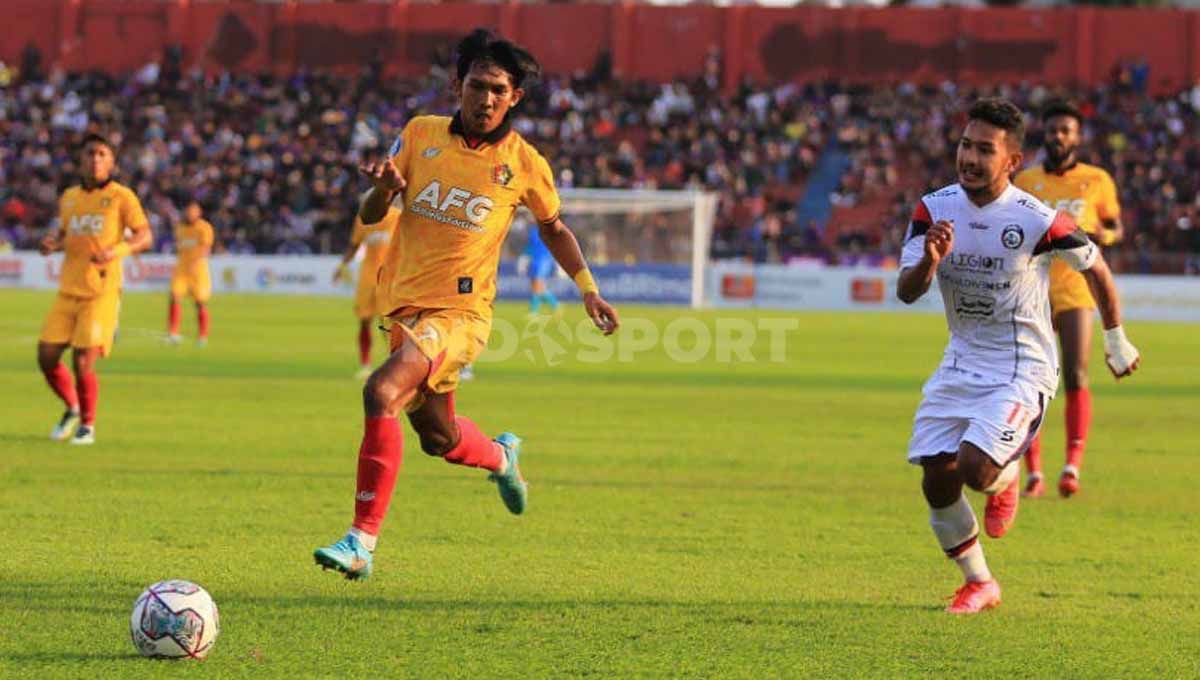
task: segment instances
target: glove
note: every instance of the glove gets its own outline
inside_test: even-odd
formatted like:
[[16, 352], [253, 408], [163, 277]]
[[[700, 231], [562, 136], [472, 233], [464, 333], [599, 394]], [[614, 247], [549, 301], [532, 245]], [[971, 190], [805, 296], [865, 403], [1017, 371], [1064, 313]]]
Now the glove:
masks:
[[1115, 376], [1119, 378], [1130, 374], [1136, 369], [1140, 360], [1139, 351], [1128, 341], [1121, 325], [1104, 331], [1104, 342], [1106, 363]]

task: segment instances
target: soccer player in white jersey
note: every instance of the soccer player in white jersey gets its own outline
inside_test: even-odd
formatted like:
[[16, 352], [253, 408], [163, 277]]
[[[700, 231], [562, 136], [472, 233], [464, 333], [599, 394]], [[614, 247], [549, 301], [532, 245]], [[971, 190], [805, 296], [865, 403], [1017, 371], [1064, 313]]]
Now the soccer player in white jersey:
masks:
[[1009, 176], [1021, 166], [1024, 126], [1021, 110], [1003, 99], [982, 99], [970, 107], [967, 125], [959, 141], [956, 162], [959, 182], [924, 196], [915, 208], [902, 253], [897, 297], [910, 304], [926, 293], [936, 274], [951, 336], [942, 361], [923, 389], [923, 399], [915, 415], [907, 460], [923, 467], [922, 489], [931, 509], [930, 524], [944, 552], [959, 565], [965, 579], [946, 611], [972, 614], [1000, 604], [1000, 587], [988, 569], [978, 537], [977, 520], [963, 493], [963, 484], [988, 495], [984, 524], [989, 537], [1000, 538], [1012, 525], [1019, 497], [1019, 459], [1040, 427], [1045, 407], [1057, 388], [1059, 369], [1047, 293], [1050, 256], [1058, 257], [1085, 276], [1098, 302], [1105, 330], [1106, 363], [1118, 378], [1131, 374], [1140, 358], [1121, 328], [1118, 298], [1111, 272], [1095, 246], [1067, 213], [1059, 213], [1010, 183]]

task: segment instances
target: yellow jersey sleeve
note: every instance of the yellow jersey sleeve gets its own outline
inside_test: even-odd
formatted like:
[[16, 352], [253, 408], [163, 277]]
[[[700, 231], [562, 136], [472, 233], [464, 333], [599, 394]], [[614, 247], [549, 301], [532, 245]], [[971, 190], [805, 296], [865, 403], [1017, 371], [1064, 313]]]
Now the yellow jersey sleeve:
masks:
[[540, 223], [550, 223], [560, 216], [561, 201], [554, 183], [554, 176], [548, 163], [541, 154], [533, 149], [532, 154], [532, 171], [530, 179], [521, 197], [522, 204], [530, 210], [536, 220]]
[[410, 163], [420, 119], [414, 119], [407, 124], [389, 149], [388, 155], [395, 165], [401, 176], [407, 181], [410, 176]]
[[214, 227], [210, 223], [204, 220], [201, 220], [200, 225], [200, 244], [204, 247], [211, 249], [215, 241]]
[[122, 227], [137, 230], [148, 227], [148, 221], [139, 200], [132, 190], [122, 191], [122, 198], [119, 213]]
[[1097, 216], [1103, 221], [1119, 219], [1121, 212], [1117, 189], [1111, 175], [1106, 172], [1101, 172], [1098, 201], [1096, 206]]

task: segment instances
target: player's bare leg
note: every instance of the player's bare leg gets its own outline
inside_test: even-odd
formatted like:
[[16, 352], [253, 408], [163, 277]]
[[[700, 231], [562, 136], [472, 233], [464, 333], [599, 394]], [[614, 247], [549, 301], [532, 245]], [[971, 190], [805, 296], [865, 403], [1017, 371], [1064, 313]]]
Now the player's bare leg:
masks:
[[453, 393], [428, 395], [420, 407], [409, 414], [410, 423], [420, 438], [422, 449], [426, 454], [443, 458], [449, 463], [491, 470], [489, 479], [496, 482], [501, 498], [508, 510], [514, 514], [521, 514], [527, 505], [527, 486], [520, 474], [519, 465], [520, 439], [511, 433], [503, 433], [494, 440], [489, 439], [471, 419], [455, 414]]
[[73, 365], [76, 381], [76, 389], [79, 396], [80, 412], [80, 425], [70, 440], [70, 444], [83, 445], [93, 444], [95, 440], [95, 421], [98, 403], [98, 380], [95, 370], [95, 364], [100, 355], [100, 347], [89, 347], [85, 348], [75, 347], [73, 351]]
[[181, 340], [180, 332], [181, 318], [181, 305], [178, 297], [172, 294], [168, 300], [168, 332], [167, 341], [172, 344], [179, 344]]
[[39, 342], [37, 348], [37, 359], [39, 367], [51, 389], [64, 403], [65, 411], [51, 432], [50, 437], [55, 440], [62, 441], [75, 434], [80, 418], [80, 407], [74, 379], [69, 369], [61, 363], [61, 357], [67, 348], [68, 344], [62, 344]]
[[364, 434], [359, 452], [354, 521], [347, 535], [332, 545], [317, 549], [314, 553], [315, 561], [323, 567], [336, 569], [351, 579], [367, 578], [371, 573], [372, 555], [380, 528], [390, 503], [402, 457], [402, 434], [398, 418], [403, 409], [416, 395], [431, 370], [431, 363], [411, 340], [406, 338], [399, 348], [371, 374], [363, 390], [363, 400], [365, 419]]
[[988, 569], [981, 544], [978, 540], [978, 527], [975, 515], [963, 493], [964, 480], [959, 469], [959, 456], [954, 451], [923, 459], [922, 491], [930, 507], [930, 525], [943, 551], [962, 571], [966, 583], [957, 590], [947, 611], [951, 613], [973, 613], [996, 606], [1000, 601], [1000, 588]]
[[1088, 361], [1090, 357], [1093, 319], [1091, 309], [1072, 309], [1059, 312], [1054, 319], [1059, 331], [1066, 401], [1066, 462], [1058, 484], [1059, 493], [1065, 498], [1078, 492], [1080, 472], [1091, 419], [1091, 397], [1088, 380]]
[[196, 307], [198, 331], [197, 345], [202, 347], [207, 345], [210, 327], [210, 321], [209, 312], [206, 303], [196, 301]]

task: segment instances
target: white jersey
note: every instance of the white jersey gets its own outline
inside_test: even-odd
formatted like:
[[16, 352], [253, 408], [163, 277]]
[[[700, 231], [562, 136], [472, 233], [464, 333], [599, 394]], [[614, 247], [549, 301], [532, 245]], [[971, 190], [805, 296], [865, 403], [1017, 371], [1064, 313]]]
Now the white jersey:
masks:
[[955, 371], [972, 383], [999, 385], [1022, 381], [1053, 397], [1057, 388], [1059, 366], [1048, 298], [1049, 256], [1058, 256], [1078, 271], [1091, 267], [1098, 256], [1097, 249], [1068, 214], [1055, 211], [1030, 194], [1011, 185], [996, 199], [982, 208], [972, 203], [957, 183], [924, 196], [914, 211], [901, 256], [901, 269], [917, 265], [923, 257], [926, 230], [934, 223], [945, 220], [954, 225], [954, 250], [940, 261], [936, 272], [951, 336], [940, 367]]

